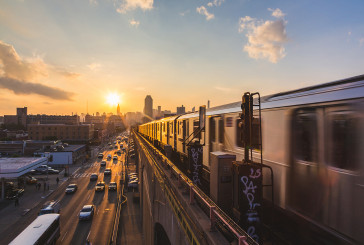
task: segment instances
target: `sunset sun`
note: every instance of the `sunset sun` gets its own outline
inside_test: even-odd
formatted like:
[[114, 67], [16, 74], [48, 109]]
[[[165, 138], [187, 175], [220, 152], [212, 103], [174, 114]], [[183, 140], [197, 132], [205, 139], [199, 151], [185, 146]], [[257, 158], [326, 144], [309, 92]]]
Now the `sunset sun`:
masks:
[[105, 98], [107, 99], [107, 103], [111, 106], [116, 106], [119, 102], [120, 104], [120, 96], [115, 93], [111, 93]]

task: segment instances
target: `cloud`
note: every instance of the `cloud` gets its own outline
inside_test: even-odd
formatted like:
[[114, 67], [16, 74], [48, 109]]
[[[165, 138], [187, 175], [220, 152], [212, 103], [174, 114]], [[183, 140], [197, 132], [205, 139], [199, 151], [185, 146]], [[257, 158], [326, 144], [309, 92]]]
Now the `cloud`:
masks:
[[65, 91], [35, 82], [33, 82], [42, 78], [47, 78], [49, 74], [54, 74], [68, 78], [77, 78], [80, 74], [72, 72], [60, 67], [48, 65], [38, 56], [26, 59], [20, 57], [12, 45], [0, 41], [0, 88], [12, 90], [16, 94], [39, 94], [57, 100], [70, 100], [73, 94]]
[[221, 4], [226, 0], [213, 0], [213, 1], [208, 3], [207, 6], [211, 7], [216, 6], [221, 6]]
[[72, 100], [73, 93], [64, 91], [60, 89], [51, 87], [38, 83], [32, 83], [19, 80], [7, 77], [0, 77], [0, 88], [2, 88], [7, 89], [12, 91], [16, 94], [25, 94], [27, 95], [32, 94], [36, 94], [40, 95], [56, 100]]
[[89, 0], [89, 3], [92, 5], [98, 5], [98, 4], [97, 0]]
[[153, 6], [154, 0], [114, 0], [114, 3], [117, 7], [117, 12], [120, 13], [125, 13], [128, 11], [134, 10], [138, 8], [139, 8], [145, 11], [145, 10], [149, 10], [153, 9]]
[[6, 43], [0, 41], [0, 75], [2, 76], [20, 80], [32, 81], [43, 77], [48, 77], [50, 72], [54, 72], [62, 76], [69, 78], [76, 78], [80, 76], [80, 74], [66, 70], [65, 68], [52, 66], [45, 63], [41, 57], [35, 56], [31, 58], [25, 59], [20, 57], [17, 53], [13, 46]]
[[206, 20], [209, 20], [214, 19], [214, 14], [209, 13], [205, 7], [203, 6], [198, 7], [196, 9], [197, 13], [202, 14], [200, 15], [204, 15], [206, 16]]
[[97, 63], [92, 63], [86, 66], [93, 71], [94, 71], [98, 70], [101, 66], [101, 64]]
[[3, 76], [23, 80], [31, 80], [35, 78], [48, 75], [47, 65], [43, 61], [40, 57], [34, 57], [30, 59], [23, 59], [18, 55], [13, 46], [0, 41], [0, 74]]
[[285, 49], [283, 45], [288, 41], [286, 33], [286, 26], [287, 22], [282, 18], [285, 15], [278, 9], [270, 11], [273, 11], [272, 15], [276, 15], [273, 17], [281, 16], [278, 20], [272, 21], [258, 21], [255, 19], [248, 16], [240, 18], [239, 25], [239, 32], [247, 31], [246, 36], [248, 39], [248, 43], [244, 47], [244, 51], [246, 51], [251, 58], [258, 59], [266, 59], [273, 63], [276, 63], [285, 56]]
[[133, 19], [132, 18], [129, 22], [130, 25], [137, 28], [139, 26], [140, 22]]
[[268, 10], [272, 12], [272, 16], [278, 18], [282, 18], [286, 15], [278, 8], [276, 9], [268, 8]]

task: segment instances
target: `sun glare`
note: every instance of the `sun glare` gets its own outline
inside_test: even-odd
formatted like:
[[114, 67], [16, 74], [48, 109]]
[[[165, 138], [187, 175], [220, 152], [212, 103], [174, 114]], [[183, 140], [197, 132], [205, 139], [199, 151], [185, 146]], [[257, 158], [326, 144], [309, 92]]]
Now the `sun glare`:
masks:
[[120, 96], [115, 93], [110, 93], [109, 95], [108, 93], [107, 99], [107, 103], [111, 106], [116, 106], [119, 102], [120, 104]]

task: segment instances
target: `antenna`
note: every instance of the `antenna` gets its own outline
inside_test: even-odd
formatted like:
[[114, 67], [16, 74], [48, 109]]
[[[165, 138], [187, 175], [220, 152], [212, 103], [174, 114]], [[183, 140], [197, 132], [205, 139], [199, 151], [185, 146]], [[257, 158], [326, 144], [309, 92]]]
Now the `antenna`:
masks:
[[88, 98], [87, 100], [87, 116], [88, 114]]

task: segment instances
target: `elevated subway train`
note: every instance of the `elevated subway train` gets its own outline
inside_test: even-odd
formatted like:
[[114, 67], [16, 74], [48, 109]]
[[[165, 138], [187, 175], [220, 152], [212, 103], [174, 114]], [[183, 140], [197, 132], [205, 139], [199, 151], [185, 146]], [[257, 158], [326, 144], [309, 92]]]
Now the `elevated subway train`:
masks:
[[[342, 244], [364, 244], [364, 127], [364, 75], [263, 97], [261, 97], [261, 117], [263, 160], [264, 164], [268, 165], [273, 169], [274, 177], [274, 202], [280, 211], [299, 218], [339, 239]], [[241, 101], [212, 108], [206, 110], [206, 129], [200, 137], [206, 141], [203, 150], [203, 163], [205, 168], [210, 169], [209, 152], [221, 151], [236, 155], [237, 160], [242, 160], [244, 153], [241, 137], [241, 130], [239, 126], [241, 109]], [[165, 145], [171, 145], [175, 154], [183, 158], [187, 157], [187, 147], [183, 142], [198, 126], [200, 115], [196, 112], [157, 120], [139, 126], [139, 132], [161, 148]], [[252, 157], [259, 163], [260, 151], [255, 150]], [[270, 192], [264, 189], [263, 196], [269, 200]], [[270, 173], [263, 171], [263, 179]]]

